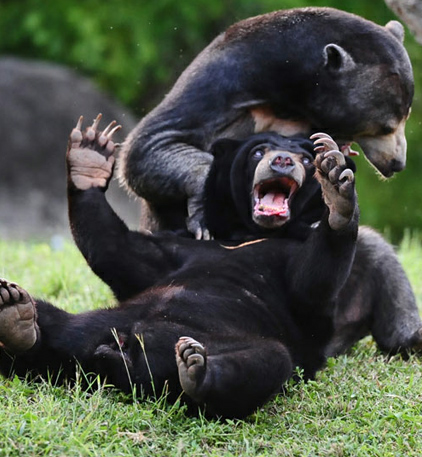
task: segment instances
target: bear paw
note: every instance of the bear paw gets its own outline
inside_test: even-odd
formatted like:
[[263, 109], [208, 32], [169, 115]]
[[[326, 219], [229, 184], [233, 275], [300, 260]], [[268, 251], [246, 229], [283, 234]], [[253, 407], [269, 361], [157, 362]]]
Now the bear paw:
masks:
[[318, 153], [315, 160], [316, 173], [316, 177], [321, 184], [322, 192], [325, 203], [329, 209], [329, 217], [328, 221], [330, 226], [333, 230], [339, 230], [347, 226], [353, 217], [356, 205], [355, 180], [353, 171], [347, 167], [346, 161], [344, 156], [340, 151], [338, 146], [330, 136], [326, 134], [317, 134], [310, 137], [313, 139], [317, 138], [314, 144]]
[[69, 179], [78, 190], [86, 190], [92, 187], [106, 188], [113, 173], [115, 159], [113, 155], [116, 145], [112, 140], [113, 134], [122, 127], [114, 121], [109, 124], [104, 131], [99, 131], [98, 128], [102, 115], [100, 113], [91, 126], [87, 127], [83, 133], [81, 129], [82, 127], [83, 116], [80, 117], [76, 126], [70, 134], [66, 158], [67, 162]]
[[5, 347], [7, 351], [14, 353], [20, 353], [29, 350], [36, 343], [39, 331], [36, 321], [36, 314], [35, 303], [28, 293], [17, 285], [0, 278], [0, 346]]
[[195, 401], [200, 402], [201, 400], [201, 396], [199, 391], [203, 381], [206, 369], [206, 352], [204, 346], [192, 338], [188, 337], [181, 337], [176, 345], [176, 359], [178, 370], [180, 383], [185, 393]]

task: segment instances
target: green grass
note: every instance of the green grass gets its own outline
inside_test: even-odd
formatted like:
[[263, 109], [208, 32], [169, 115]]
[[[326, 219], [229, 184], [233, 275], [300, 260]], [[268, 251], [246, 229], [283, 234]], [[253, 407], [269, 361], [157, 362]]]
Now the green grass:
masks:
[[[54, 386], [54, 382], [30, 383], [17, 380], [0, 380], [0, 456], [215, 456], [381, 456], [422, 456], [422, 362], [416, 355], [405, 361], [399, 356], [388, 359], [377, 350], [369, 336], [362, 341], [347, 355], [328, 360], [328, 366], [319, 373], [315, 381], [288, 385], [287, 395], [280, 396], [243, 421], [210, 421], [200, 417], [194, 418], [186, 416], [183, 406], [167, 404], [164, 400], [139, 402], [99, 383], [88, 394], [77, 385], [73, 387]], [[107, 288], [92, 274], [75, 248], [69, 242], [59, 251], [54, 251], [46, 244], [0, 242], [0, 276], [18, 282], [35, 296], [41, 296], [68, 310], [76, 312], [112, 304], [114, 300]], [[418, 303], [422, 304], [422, 245], [417, 239], [407, 236], [399, 249], [399, 254], [417, 295]]]

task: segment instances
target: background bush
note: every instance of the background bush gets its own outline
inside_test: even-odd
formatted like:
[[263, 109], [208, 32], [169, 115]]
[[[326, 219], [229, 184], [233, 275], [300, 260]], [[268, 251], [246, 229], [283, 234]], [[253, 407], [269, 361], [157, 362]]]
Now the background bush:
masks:
[[[92, 78], [101, 87], [132, 109], [137, 117], [141, 117], [155, 105], [169, 89], [177, 76], [212, 38], [232, 23], [243, 18], [277, 9], [304, 6], [331, 6], [355, 13], [382, 24], [395, 17], [381, 0], [315, 0], [311, 1], [301, 0], [226, 0], [222, 2], [211, 2], [207, 0], [124, 0], [83, 0], [42, 1], [38, 0], [3, 0], [0, 4], [0, 28], [2, 32], [0, 43], [0, 54], [13, 55], [46, 60], [65, 64]], [[358, 188], [362, 213], [362, 222], [390, 232], [395, 241], [403, 234], [404, 228], [422, 229], [422, 217], [420, 171], [422, 164], [421, 142], [422, 102], [420, 96], [422, 77], [422, 49], [408, 33], [406, 39], [406, 44], [413, 63], [416, 81], [416, 93], [412, 115], [407, 128], [409, 157], [407, 170], [388, 182], [381, 182], [361, 156], [358, 160]]]

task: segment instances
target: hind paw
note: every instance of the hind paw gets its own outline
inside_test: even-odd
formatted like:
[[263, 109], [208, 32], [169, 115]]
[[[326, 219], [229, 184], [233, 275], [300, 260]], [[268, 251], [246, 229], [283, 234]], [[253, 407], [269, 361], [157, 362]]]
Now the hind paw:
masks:
[[203, 381], [206, 369], [206, 352], [204, 346], [192, 338], [188, 337], [181, 337], [176, 345], [176, 360], [178, 368], [180, 383], [184, 391], [188, 396], [197, 401], [201, 400], [199, 391]]
[[36, 322], [36, 314], [35, 303], [28, 293], [17, 285], [0, 278], [0, 346], [13, 353], [20, 353], [28, 350], [36, 343], [38, 335], [38, 326]]
[[111, 122], [104, 131], [97, 130], [102, 116], [99, 114], [91, 126], [82, 131], [82, 116], [80, 117], [76, 126], [70, 134], [66, 158], [67, 162], [69, 179], [78, 190], [86, 190], [92, 187], [106, 188], [112, 176], [115, 159], [113, 155], [117, 145], [112, 140], [113, 134], [121, 128], [115, 121]]

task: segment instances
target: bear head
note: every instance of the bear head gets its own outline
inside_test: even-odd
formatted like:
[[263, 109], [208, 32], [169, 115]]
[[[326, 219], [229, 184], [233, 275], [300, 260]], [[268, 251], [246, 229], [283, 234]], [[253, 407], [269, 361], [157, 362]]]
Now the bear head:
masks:
[[[228, 240], [247, 239], [251, 237], [292, 235], [299, 238], [306, 237], [313, 223], [320, 220], [325, 208], [321, 195], [320, 185], [314, 177], [314, 163], [315, 154], [312, 142], [304, 137], [286, 138], [271, 131], [254, 135], [244, 140], [221, 139], [214, 143], [212, 150], [214, 159], [205, 187], [205, 206], [207, 223], [211, 233], [215, 238]], [[348, 159], [352, 168], [355, 168], [352, 161]]]
[[291, 122], [284, 125], [280, 120], [294, 121], [295, 130], [294, 134], [308, 134], [310, 130], [327, 132], [347, 151], [351, 142], [359, 143], [368, 161], [383, 175], [389, 177], [403, 169], [406, 163], [406, 149], [405, 124], [409, 115], [414, 93], [414, 82], [411, 62], [403, 44], [404, 30], [399, 22], [391, 20], [384, 27], [349, 13], [331, 8], [305, 8], [276, 11], [239, 22], [228, 29], [225, 36], [224, 47], [237, 50], [238, 67], [248, 69], [243, 78], [242, 94], [255, 94], [250, 104], [256, 125], [255, 133], [265, 129], [273, 116], [276, 128], [271, 129], [283, 135], [290, 136]]

